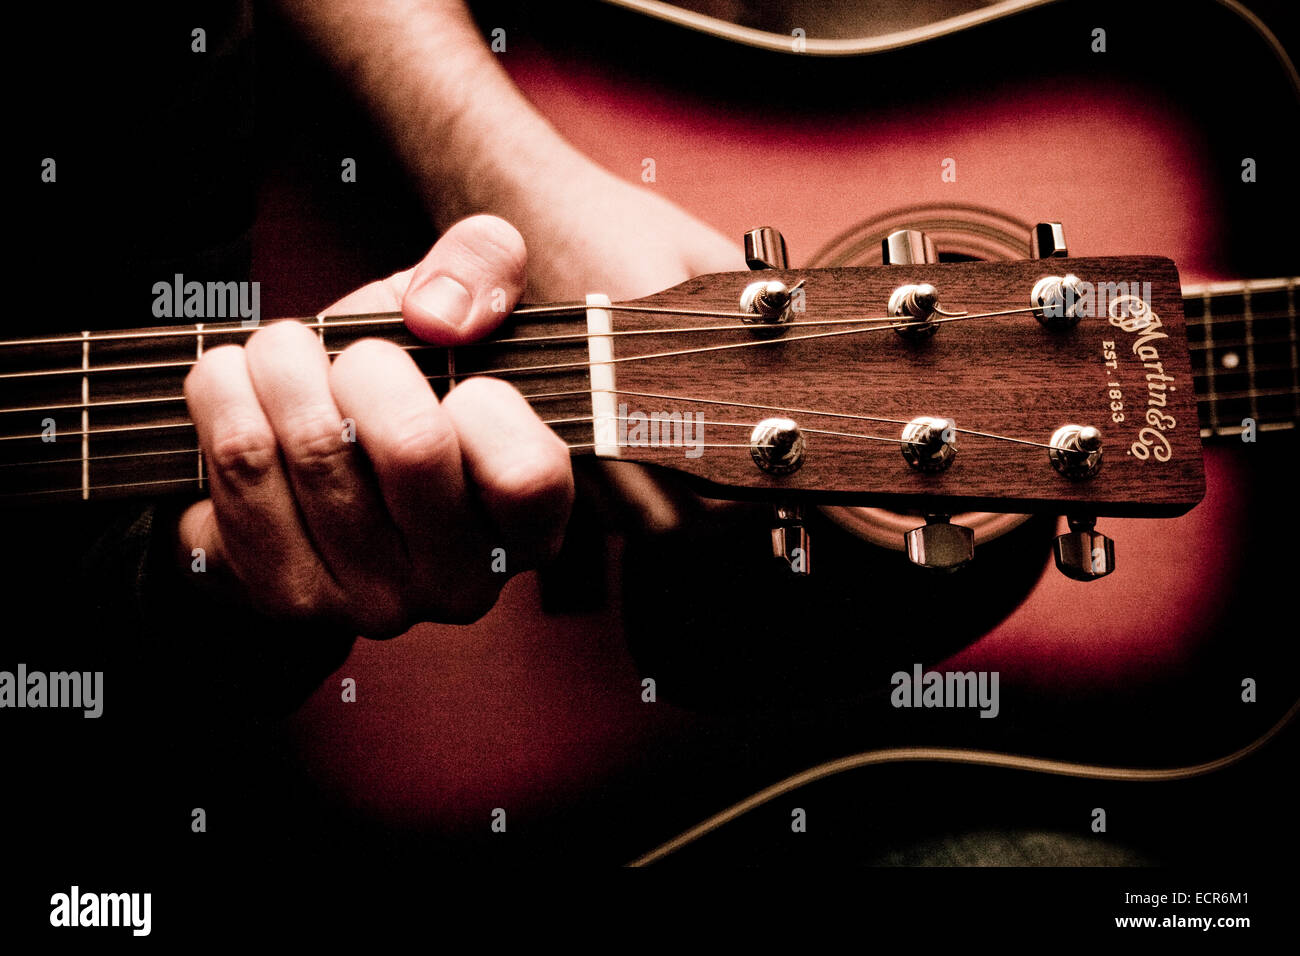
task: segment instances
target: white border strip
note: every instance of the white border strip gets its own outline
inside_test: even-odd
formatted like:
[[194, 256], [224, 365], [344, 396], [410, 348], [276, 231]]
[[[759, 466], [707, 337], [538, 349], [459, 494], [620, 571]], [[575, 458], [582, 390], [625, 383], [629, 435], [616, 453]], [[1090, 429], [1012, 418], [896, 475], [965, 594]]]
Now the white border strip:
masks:
[[619, 458], [619, 450], [613, 358], [612, 321], [611, 302], [608, 296], [600, 294], [588, 294], [587, 299], [587, 321], [593, 425], [594, 452], [598, 457]]

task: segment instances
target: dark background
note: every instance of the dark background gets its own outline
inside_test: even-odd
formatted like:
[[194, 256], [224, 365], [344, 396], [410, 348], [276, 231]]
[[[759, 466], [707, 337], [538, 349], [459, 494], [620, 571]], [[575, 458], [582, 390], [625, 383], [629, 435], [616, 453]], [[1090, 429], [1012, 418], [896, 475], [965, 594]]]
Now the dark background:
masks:
[[[267, 277], [267, 314], [307, 312], [365, 280], [410, 265], [436, 237], [421, 204], [380, 136], [343, 87], [263, 9], [253, 35], [234, 13], [144, 6], [87, 16], [56, 6], [25, 10], [13, 30], [40, 69], [10, 69], [7, 90], [13, 113], [15, 272], [6, 335], [148, 324], [152, 280], [159, 275]], [[667, 806], [642, 806], [633, 780], [503, 849], [480, 838], [448, 840], [391, 831], [339, 810], [288, 754], [268, 745], [273, 718], [213, 712], [204, 687], [169, 680], [139, 659], [140, 694], [131, 706], [110, 673], [107, 717], [6, 712], [0, 719], [5, 857], [15, 880], [1, 908], [6, 926], [45, 925], [49, 894], [71, 885], [154, 891], [155, 936], [180, 925], [177, 913], [204, 924], [217, 905], [197, 894], [204, 889], [252, 894], [264, 915], [308, 887], [340, 899], [352, 888], [424, 885], [465, 869], [619, 864], [645, 848], [618, 838], [619, 813], [698, 819], [718, 805], [726, 784], [699, 767], [701, 785]], [[1298, 733], [1291, 727], [1262, 754], [1217, 776], [1167, 785], [1099, 784], [972, 768], [890, 767], [825, 781], [809, 792], [823, 818], [840, 821], [797, 840], [772, 840], [785, 806], [760, 810], [672, 858], [668, 871], [741, 866], [821, 868], [883, 863], [1085, 863], [1208, 866], [1218, 889], [1259, 882], [1291, 861], [1297, 834], [1288, 782]], [[1126, 30], [1110, 32], [1111, 54], [1134, 81], [1176, 96], [1204, 119], [1206, 151], [1226, 170], [1238, 170], [1244, 137], [1263, 168], [1294, 169], [1297, 106], [1270, 59], [1227, 13], [1208, 4], [1169, 9], [1069, 3], [969, 34], [864, 61], [782, 63], [780, 98], [803, 109], [832, 112], [851, 107], [865, 90], [917, 103], [974, 80], [989, 85], [1087, 77], [1087, 46], [1059, 42], [1079, 19], [1122, 18]], [[490, 7], [489, 22], [586, 51], [617, 69], [700, 90], [740, 109], [771, 109], [772, 92], [749, 83], [774, 57], [690, 35], [601, 6], [519, 14]], [[92, 645], [94, 659], [115, 662], [133, 637], [77, 612], [75, 514], [62, 512], [4, 516], [8, 615], [0, 667], [51, 656], [49, 647]], [[1297, 179], [1279, 175], [1242, 194], [1225, 212], [1224, 242], [1241, 277], [1296, 274]], [[1271, 495], [1287, 495], [1294, 482], [1295, 442], [1282, 436], [1263, 459], [1255, 524], [1269, 577], [1230, 593], [1243, 600], [1242, 630], [1262, 642], [1283, 640], [1295, 563], [1269, 529]], [[797, 750], [800, 731], [823, 729], [835, 712], [800, 727], [782, 719], [781, 704], [687, 700], [689, 707], [733, 709], [732, 733], [758, 727], [780, 747]], [[992, 904], [996, 893], [1041, 892], [1054, 878], [1023, 874], [992, 882], [902, 877], [911, 901], [957, 892]], [[278, 225], [276, 187], [288, 179], [310, 195], [319, 236], [286, 237]], [[1091, 916], [1107, 910], [1110, 887], [1154, 878], [1113, 874], [1059, 895]], [[198, 73], [185, 45], [171, 58], [156, 51], [202, 16], [216, 56]], [[653, 601], [655, 556], [677, 553], [674, 542], [642, 542], [639, 578], [628, 586], [629, 607]], [[1072, 838], [1080, 807], [1104, 806], [1123, 823], [1102, 843]], [[1099, 721], [1159, 720], [1163, 704], [1185, 703], [1171, 686], [1161, 699], [1128, 699]], [[1251, 4], [1294, 52], [1298, 45], [1294, 4]], [[801, 698], [833, 684], [845, 661], [826, 659], [791, 691]], [[219, 808], [229, 823], [203, 839], [189, 833], [189, 807]], [[1069, 701], [1043, 701], [1041, 726], [1087, 737], [1091, 729], [1069, 728]], [[33, 185], [36, 157], [59, 156], [58, 192]], [[335, 158], [343, 152], [371, 172], [354, 186], [340, 186]], [[706, 654], [671, 661], [684, 675], [717, 665]], [[1124, 34], [1150, 38], [1140, 49], [1125, 46]], [[610, 43], [633, 27], [637, 43]], [[1188, 62], [1227, 66], [1188, 70]]]

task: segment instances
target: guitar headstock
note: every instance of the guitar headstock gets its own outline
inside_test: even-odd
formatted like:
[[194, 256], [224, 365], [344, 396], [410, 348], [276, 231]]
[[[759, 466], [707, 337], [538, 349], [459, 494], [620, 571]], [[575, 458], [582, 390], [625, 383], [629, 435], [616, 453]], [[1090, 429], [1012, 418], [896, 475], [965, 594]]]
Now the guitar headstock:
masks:
[[[1189, 510], [1205, 493], [1201, 449], [1179, 279], [1171, 260], [1152, 257], [1107, 257], [726, 273], [701, 276], [609, 312], [612, 379], [596, 453], [674, 470], [689, 476], [718, 496], [880, 505], [900, 510], [947, 514], [969, 510], [1171, 517]], [[654, 335], [620, 333], [659, 329]]]

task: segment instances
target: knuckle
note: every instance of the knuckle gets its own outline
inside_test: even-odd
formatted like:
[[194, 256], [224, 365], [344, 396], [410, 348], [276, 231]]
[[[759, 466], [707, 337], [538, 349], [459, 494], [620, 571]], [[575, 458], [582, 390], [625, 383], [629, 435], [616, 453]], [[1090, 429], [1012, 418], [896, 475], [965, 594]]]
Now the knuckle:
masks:
[[573, 497], [573, 480], [568, 456], [556, 442], [546, 441], [520, 450], [490, 478], [494, 493], [503, 503], [519, 507], [557, 509], [563, 506], [566, 510]]
[[253, 426], [238, 429], [215, 439], [209, 454], [210, 466], [224, 477], [246, 485], [258, 485], [267, 479], [277, 467], [279, 451], [274, 434], [267, 428]]
[[414, 414], [405, 420], [393, 423], [391, 433], [387, 436], [380, 453], [388, 465], [399, 472], [418, 472], [426, 470], [458, 453], [456, 433], [450, 423], [426, 414]]
[[517, 230], [503, 219], [489, 215], [479, 215], [464, 221], [467, 228], [467, 235], [456, 235], [461, 241], [457, 251], [462, 262], [469, 270], [487, 277], [514, 276], [522, 274], [526, 266], [526, 247]]
[[344, 441], [342, 421], [329, 416], [319, 415], [306, 418], [287, 428], [284, 442], [286, 454], [296, 470], [310, 477], [328, 478], [341, 472], [348, 467], [351, 456], [351, 447]]

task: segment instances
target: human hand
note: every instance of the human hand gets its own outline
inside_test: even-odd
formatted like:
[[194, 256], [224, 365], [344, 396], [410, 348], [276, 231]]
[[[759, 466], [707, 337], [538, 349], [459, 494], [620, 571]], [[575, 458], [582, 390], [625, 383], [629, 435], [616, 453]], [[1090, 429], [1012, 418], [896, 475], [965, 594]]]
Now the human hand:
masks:
[[[178, 525], [180, 555], [188, 566], [195, 548], [204, 550], [208, 586], [273, 618], [345, 628], [372, 638], [396, 636], [418, 621], [470, 622], [490, 610], [507, 575], [492, 571], [492, 549], [504, 548], [510, 573], [533, 566], [558, 550], [572, 501], [573, 485], [567, 448], [510, 384], [484, 377], [467, 379], [440, 402], [408, 353], [391, 343], [371, 338], [351, 345], [330, 361], [316, 333], [300, 323], [286, 320], [259, 330], [244, 344], [205, 351], [186, 380], [185, 394], [207, 465], [211, 497], [188, 507]], [[451, 227], [419, 265], [353, 292], [326, 312], [402, 311], [411, 332], [435, 344], [454, 345], [485, 335], [512, 309], [524, 285], [525, 245], [517, 230], [496, 216], [474, 216]], [[493, 312], [493, 294], [505, 290], [507, 312]], [[344, 418], [355, 422], [355, 441], [349, 440]]]

